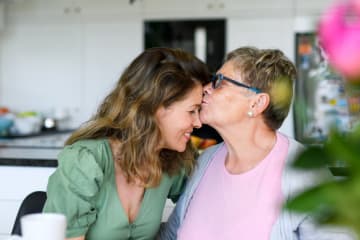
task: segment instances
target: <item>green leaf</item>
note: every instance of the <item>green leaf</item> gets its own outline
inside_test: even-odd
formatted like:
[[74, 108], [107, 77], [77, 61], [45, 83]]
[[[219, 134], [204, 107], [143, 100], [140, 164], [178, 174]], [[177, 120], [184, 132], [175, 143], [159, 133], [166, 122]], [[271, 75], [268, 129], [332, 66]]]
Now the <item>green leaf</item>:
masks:
[[318, 147], [310, 147], [301, 153], [293, 163], [293, 167], [303, 169], [312, 169], [321, 168], [327, 165], [327, 161], [328, 157], [326, 153], [322, 148]]
[[344, 207], [339, 205], [340, 204], [346, 205], [350, 203], [347, 199], [348, 196], [353, 194], [352, 192], [354, 187], [355, 187], [350, 179], [345, 179], [343, 180], [334, 180], [322, 183], [309, 189], [289, 200], [289, 202], [286, 206], [290, 209], [297, 211], [313, 211], [319, 208], [327, 205], [332, 206], [335, 210], [339, 207]]
[[360, 124], [358, 124], [358, 125], [354, 127], [353, 131], [350, 133], [349, 138], [350, 138], [352, 142], [360, 144]]
[[317, 211], [326, 206], [331, 204], [331, 199], [329, 199], [326, 193], [326, 188], [328, 187], [327, 185], [333, 184], [331, 183], [324, 183], [309, 189], [290, 200], [285, 204], [285, 208], [295, 211], [300, 212], [313, 212]]
[[360, 144], [357, 140], [352, 137], [347, 137], [335, 131], [330, 134], [329, 140], [324, 147], [324, 151], [326, 151], [330, 157], [331, 156], [338, 161], [343, 161], [349, 165], [350, 174], [352, 173], [359, 174], [360, 168]]

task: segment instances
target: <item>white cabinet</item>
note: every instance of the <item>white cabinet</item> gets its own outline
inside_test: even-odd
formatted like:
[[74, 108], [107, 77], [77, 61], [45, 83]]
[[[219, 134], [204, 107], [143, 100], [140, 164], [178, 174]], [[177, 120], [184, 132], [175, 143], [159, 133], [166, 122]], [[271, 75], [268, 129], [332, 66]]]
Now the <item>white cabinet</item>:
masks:
[[144, 12], [148, 14], [159, 13], [161, 13], [161, 15], [169, 13], [169, 12], [174, 13], [182, 13], [192, 11], [190, 12], [204, 10], [200, 8], [203, 6], [203, 0], [196, 0], [198, 1], [190, 0], [184, 0], [180, 1], [176, 0], [153, 0], [149, 1], [142, 1], [142, 7]]
[[282, 17], [288, 17], [293, 14], [292, 9], [293, 5], [292, 1], [286, 0], [240, 0], [242, 1], [234, 0], [223, 0], [226, 9], [232, 16], [236, 16], [244, 18], [245, 17], [252, 17], [259, 18], [271, 16]]
[[150, 1], [142, 1], [143, 9], [145, 18], [190, 18], [195, 19], [199, 18], [236, 17], [251, 17], [260, 18], [265, 16], [288, 17], [293, 15], [293, 2], [288, 0], [240, 0], [185, 0], [181, 1], [173, 0], [152, 0]]
[[142, 0], [133, 1], [131, 4], [129, 0], [101, 0], [103, 1], [95, 0], [78, 0], [73, 8], [73, 11], [80, 10], [82, 15], [86, 17], [87, 16], [97, 17], [102, 16], [106, 18], [117, 17], [122, 17], [120, 18], [128, 17], [132, 17], [140, 15], [142, 10]]
[[39, 167], [20, 167], [4, 166], [0, 166], [0, 234], [0, 238], [9, 235], [12, 229], [15, 218], [20, 205], [23, 199], [30, 193], [34, 191], [45, 191], [46, 189], [48, 178], [55, 170], [55, 168]]
[[297, 0], [295, 1], [294, 2], [295, 6], [294, 7], [296, 12], [294, 13], [298, 16], [320, 16], [327, 8], [331, 6], [335, 2], [332, 0], [318, 0], [314, 1], [310, 0]]
[[270, 17], [285, 18], [297, 16], [317, 16], [322, 13], [325, 8], [331, 4], [332, 0], [318, 0], [314, 1], [308, 0], [296, 0], [292, 1], [286, 0], [223, 0], [185, 0], [181, 1], [173, 0], [142, 0], [141, 3], [145, 18], [188, 18], [219, 17], [226, 17], [257, 18]]
[[17, 22], [26, 19], [34, 22], [36, 21], [40, 23], [58, 21], [82, 21], [92, 19], [108, 19], [116, 17], [124, 18], [125, 16], [132, 17], [135, 15], [140, 15], [142, 8], [142, 1], [135, 1], [131, 5], [128, 0], [50, 0], [29, 0], [23, 1], [8, 1], [7, 6], [11, 20]]
[[150, 1], [142, 1], [142, 7], [143, 15], [145, 19], [175, 19], [173, 18], [182, 19], [188, 19], [211, 18], [226, 17], [228, 12], [232, 9], [228, 8], [227, 1], [229, 0], [184, 0], [180, 1], [176, 0], [152, 0]]

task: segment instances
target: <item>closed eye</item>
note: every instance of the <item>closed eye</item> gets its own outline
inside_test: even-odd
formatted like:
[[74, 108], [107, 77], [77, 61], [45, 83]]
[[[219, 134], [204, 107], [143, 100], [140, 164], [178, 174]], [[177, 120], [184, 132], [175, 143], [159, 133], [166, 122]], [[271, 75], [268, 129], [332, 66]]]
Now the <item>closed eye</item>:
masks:
[[197, 108], [188, 112], [192, 113], [190, 114], [198, 114], [200, 111], [200, 107]]

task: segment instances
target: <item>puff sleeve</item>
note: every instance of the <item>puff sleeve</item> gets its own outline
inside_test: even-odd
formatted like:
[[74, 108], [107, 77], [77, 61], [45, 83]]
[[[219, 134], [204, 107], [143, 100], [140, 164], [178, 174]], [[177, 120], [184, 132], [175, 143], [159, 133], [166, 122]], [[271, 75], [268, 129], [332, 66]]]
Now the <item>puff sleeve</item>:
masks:
[[85, 235], [91, 225], [96, 221], [97, 215], [97, 211], [95, 203], [97, 195], [100, 189], [103, 179], [103, 171], [94, 154], [89, 149], [84, 146], [78, 145], [74, 145], [70, 146], [66, 146], [59, 155], [58, 158], [59, 165], [56, 171], [50, 176], [47, 188], [47, 199], [43, 211], [46, 212], [56, 212], [65, 214], [67, 219], [67, 238], [76, 237]]

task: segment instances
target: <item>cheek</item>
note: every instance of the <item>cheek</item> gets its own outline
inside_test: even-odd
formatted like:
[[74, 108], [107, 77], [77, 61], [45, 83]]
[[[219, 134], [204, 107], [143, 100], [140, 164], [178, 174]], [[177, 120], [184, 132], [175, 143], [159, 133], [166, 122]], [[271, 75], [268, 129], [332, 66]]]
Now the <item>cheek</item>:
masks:
[[207, 124], [208, 123], [207, 118], [207, 112], [204, 108], [204, 110], [201, 110], [200, 115], [200, 121], [203, 123]]
[[171, 121], [167, 121], [164, 125], [163, 127], [163, 131], [162, 133], [165, 138], [170, 136], [170, 138], [173, 133], [174, 131], [174, 126], [176, 126], [176, 123], [175, 123]]
[[233, 95], [229, 94], [228, 94], [226, 95], [225, 95], [221, 101], [223, 104], [223, 105], [227, 105], [230, 106], [230, 103], [233, 103], [237, 101], [235, 100]]
[[174, 125], [174, 129], [178, 130], [176, 131], [181, 131], [185, 129], [189, 128], [189, 126], [191, 126], [192, 121], [190, 117], [182, 115], [178, 115], [176, 119], [174, 120], [175, 124]]
[[161, 134], [161, 137], [164, 139], [168, 138], [169, 133], [170, 135], [171, 129], [171, 124], [172, 126], [171, 120], [170, 122], [168, 118], [164, 118], [162, 119], [158, 122], [158, 126], [160, 130]]
[[175, 115], [170, 118], [169, 118], [164, 122], [163, 123], [163, 127], [164, 133], [163, 133], [166, 137], [170, 138], [169, 141], [172, 137], [173, 139], [177, 133], [178, 135], [178, 132], [184, 129], [184, 125], [188, 123], [187, 122], [181, 115]]

